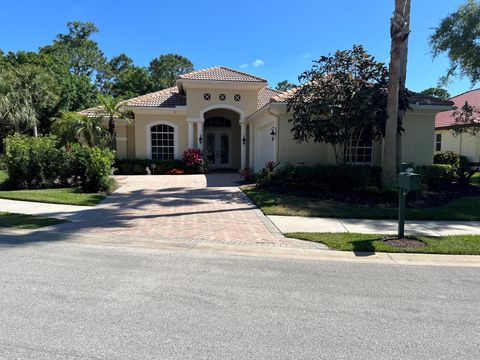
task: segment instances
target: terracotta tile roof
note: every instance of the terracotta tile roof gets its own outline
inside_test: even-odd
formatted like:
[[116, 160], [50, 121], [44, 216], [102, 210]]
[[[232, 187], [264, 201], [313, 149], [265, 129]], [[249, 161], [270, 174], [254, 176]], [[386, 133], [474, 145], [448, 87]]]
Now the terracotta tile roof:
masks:
[[[460, 94], [450, 99], [454, 104], [457, 108], [461, 108], [467, 101], [471, 105], [475, 106], [480, 107], [480, 89], [475, 89], [470, 91]], [[438, 113], [435, 118], [435, 128], [445, 128], [453, 125], [455, 121], [452, 115], [453, 115], [454, 110], [451, 110]]]
[[277, 90], [266, 87], [259, 91], [257, 99], [257, 109], [259, 109], [271, 102], [271, 99], [278, 95], [282, 93], [282, 92]]
[[155, 92], [147, 94], [127, 100], [126, 101], [126, 106], [137, 107], [165, 107], [186, 106], [186, 98], [184, 94], [179, 93], [178, 88], [175, 86], [170, 88], [165, 89]]
[[96, 107], [89, 108], [81, 111], [79, 113], [88, 117], [94, 117], [106, 115], [106, 113], [104, 114], [101, 107], [100, 106], [96, 106]]
[[262, 78], [230, 68], [222, 66], [214, 66], [216, 67], [211, 67], [178, 76], [179, 79], [190, 80], [230, 81], [245, 82], [266, 82], [266, 80]]

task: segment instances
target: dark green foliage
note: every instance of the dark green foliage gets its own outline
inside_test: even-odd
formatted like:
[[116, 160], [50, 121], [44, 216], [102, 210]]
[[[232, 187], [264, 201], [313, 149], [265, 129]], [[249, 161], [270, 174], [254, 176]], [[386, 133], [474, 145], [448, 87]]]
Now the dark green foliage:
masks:
[[421, 91], [421, 94], [432, 96], [442, 99], [447, 100], [451, 97], [448, 91], [442, 88], [436, 87], [431, 87]]
[[[180, 160], [160, 160], [138, 159], [133, 160], [121, 159], [115, 159], [115, 167], [116, 169], [115, 174], [122, 175], [146, 175], [147, 173], [146, 168], [148, 167], [152, 172], [152, 174], [161, 175], [167, 174], [170, 170], [174, 169], [185, 169], [185, 164]], [[155, 169], [153, 169], [152, 164], [155, 165]]]
[[434, 156], [434, 164], [444, 164], [452, 166], [454, 171], [457, 183], [464, 186], [469, 184], [471, 178], [478, 170], [477, 168], [471, 165], [467, 157], [462, 155], [457, 154], [452, 151], [448, 151], [439, 153]]
[[293, 89], [297, 87], [297, 85], [289, 82], [287, 80], [283, 80], [283, 81], [278, 82], [275, 88], [275, 89], [284, 92]]
[[438, 164], [455, 166], [458, 164], [459, 160], [459, 155], [452, 151], [447, 151], [439, 153], [438, 153], [434, 155], [434, 164]]
[[442, 80], [443, 83], [447, 83], [449, 78], [455, 75], [466, 76], [471, 80], [472, 86], [480, 80], [480, 28], [478, 24], [480, 23], [480, 2], [475, 0], [469, 0], [462, 4], [456, 11], [442, 19], [438, 27], [434, 28], [435, 32], [430, 38], [430, 44], [434, 57], [446, 53], [450, 61], [450, 65], [446, 75]]
[[469, 184], [472, 177], [477, 171], [478, 173], [478, 168], [476, 167], [472, 167], [467, 157], [462, 155], [460, 155], [458, 164], [455, 170], [456, 172], [457, 177], [457, 181], [460, 185], [464, 186]]
[[455, 180], [456, 176], [455, 166], [450, 165], [435, 164], [431, 165], [418, 166], [414, 167], [414, 171], [420, 175], [422, 182], [426, 187], [427, 190], [432, 191], [438, 191], [445, 187], [450, 185]]
[[148, 68], [152, 81], [153, 81], [154, 91], [174, 86], [177, 76], [193, 71], [194, 69], [193, 63], [187, 58], [177, 54], [163, 54], [151, 61]]
[[269, 172], [265, 171], [260, 173], [257, 180], [261, 186], [274, 189], [280, 190], [308, 192], [333, 191], [364, 191], [370, 187], [377, 187], [380, 185], [381, 167], [371, 166], [337, 165], [317, 165], [313, 166], [299, 165], [286, 165]]
[[[387, 101], [388, 71], [383, 63], [378, 62], [359, 45], [355, 45], [352, 50], [338, 51], [334, 55], [320, 57], [314, 64], [311, 70], [306, 71], [298, 77], [301, 84], [288, 103], [288, 109], [291, 113], [293, 138], [299, 142], [305, 142], [310, 140], [332, 144], [334, 149], [337, 164], [343, 163], [348, 159], [344, 156], [347, 143], [361, 139], [378, 139], [384, 136], [387, 116]], [[406, 93], [401, 93], [399, 110], [406, 110], [408, 103], [406, 99]]]
[[19, 134], [8, 137], [5, 141], [6, 148], [5, 161], [9, 177], [9, 187], [15, 189], [34, 189], [58, 187], [81, 186], [84, 191], [108, 191], [112, 185], [112, 181], [109, 176], [113, 169], [114, 153], [108, 149], [104, 148], [81, 146], [67, 147], [59, 147], [56, 138], [52, 136], [38, 137], [27, 137]]
[[84, 192], [109, 191], [113, 185], [113, 179], [109, 177], [113, 171], [114, 157], [114, 153], [107, 148], [80, 146], [74, 146], [70, 152], [71, 170], [76, 177]]

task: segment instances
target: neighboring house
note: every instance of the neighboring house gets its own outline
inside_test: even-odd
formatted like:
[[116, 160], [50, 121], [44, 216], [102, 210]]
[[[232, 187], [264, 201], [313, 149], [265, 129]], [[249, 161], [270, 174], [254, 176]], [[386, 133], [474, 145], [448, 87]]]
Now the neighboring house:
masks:
[[[134, 120], [128, 123], [121, 119], [116, 121], [117, 158], [129, 158], [168, 159], [181, 158], [183, 151], [188, 148], [201, 148], [211, 163], [211, 168], [223, 168], [238, 169], [250, 167], [257, 171], [269, 160], [285, 163], [331, 163], [335, 161], [332, 145], [311, 142], [299, 144], [293, 139], [287, 111], [287, 101], [292, 91], [280, 92], [269, 88], [265, 79], [222, 66], [217, 66], [178, 76], [177, 86], [127, 100], [124, 104], [134, 112]], [[451, 108], [451, 102], [415, 93], [410, 99], [412, 111], [408, 111], [405, 118], [403, 144], [403, 160], [419, 164], [431, 164], [435, 113]], [[362, 142], [355, 150], [358, 164], [382, 164], [382, 142]], [[88, 109], [82, 112], [91, 115], [95, 109]]]
[[[467, 133], [456, 134], [451, 130], [455, 122], [453, 115], [454, 110], [437, 113], [435, 120], [435, 139], [434, 150], [436, 153], [446, 151], [452, 151], [458, 154], [466, 156], [470, 161], [476, 163], [480, 162], [480, 135], [473, 136]], [[467, 101], [471, 106], [480, 107], [480, 89], [474, 89], [451, 98], [450, 100], [454, 102], [456, 108], [461, 108]]]

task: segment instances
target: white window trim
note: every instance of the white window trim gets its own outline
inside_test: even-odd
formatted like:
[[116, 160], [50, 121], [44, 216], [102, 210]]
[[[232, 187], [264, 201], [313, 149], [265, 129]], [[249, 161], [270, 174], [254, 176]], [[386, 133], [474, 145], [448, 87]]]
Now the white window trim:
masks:
[[371, 149], [371, 157], [370, 161], [364, 162], [360, 161], [348, 162], [346, 163], [350, 163], [354, 165], [371, 165], [373, 164], [374, 156], [374, 149], [375, 143], [372, 138], [371, 142], [371, 146], [354, 146], [353, 143], [357, 141], [355, 140], [350, 140], [348, 144], [347, 149], [353, 149], [356, 151], [359, 149]]
[[147, 157], [148, 159], [152, 159], [152, 153], [151, 134], [151, 128], [157, 125], [167, 125], [173, 127], [174, 131], [174, 159], [179, 159], [180, 155], [179, 156], [178, 139], [178, 124], [169, 121], [161, 120], [162, 121], [157, 121], [149, 123], [146, 126], [147, 142]]

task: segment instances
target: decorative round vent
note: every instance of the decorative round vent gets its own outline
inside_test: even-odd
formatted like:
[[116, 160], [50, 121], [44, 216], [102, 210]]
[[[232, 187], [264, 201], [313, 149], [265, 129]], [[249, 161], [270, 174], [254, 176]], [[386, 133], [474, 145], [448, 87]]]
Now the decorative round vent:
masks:
[[204, 97], [204, 100], [208, 100], [207, 101], [211, 99], [211, 94], [207, 93], [205, 93], [203, 97]]
[[226, 95], [222, 93], [223, 94], [219, 94], [219, 100], [224, 101], [226, 99]]
[[237, 102], [241, 100], [241, 95], [239, 94], [235, 94], [234, 97], [234, 101], [238, 101]]

